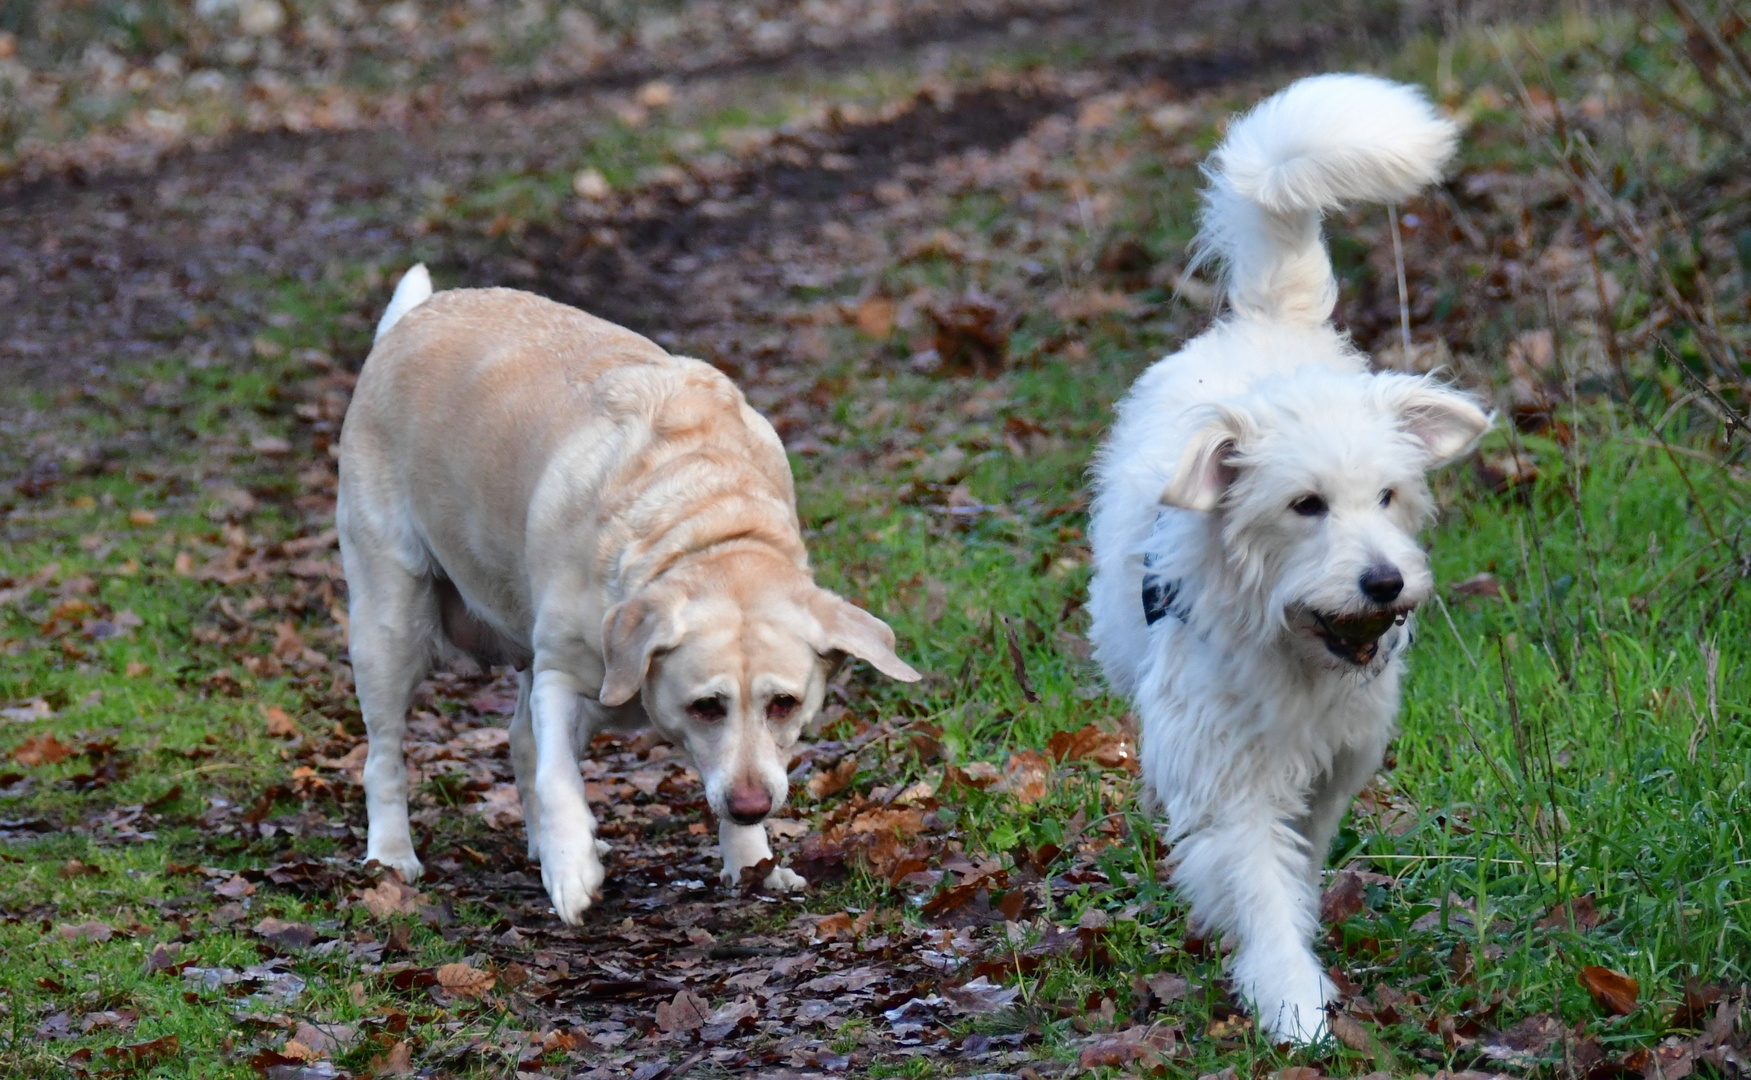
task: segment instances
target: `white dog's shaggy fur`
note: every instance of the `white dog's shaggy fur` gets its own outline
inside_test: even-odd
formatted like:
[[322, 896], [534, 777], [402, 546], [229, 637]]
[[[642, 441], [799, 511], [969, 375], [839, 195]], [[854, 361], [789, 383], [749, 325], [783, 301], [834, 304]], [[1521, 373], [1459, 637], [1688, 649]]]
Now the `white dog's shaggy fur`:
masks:
[[1232, 937], [1232, 980], [1269, 1035], [1306, 1042], [1321, 1039], [1331, 986], [1309, 944], [1316, 928], [1320, 869], [1333, 834], [1353, 796], [1377, 769], [1394, 728], [1404, 648], [1412, 638], [1411, 612], [1433, 592], [1428, 560], [1414, 537], [1433, 509], [1423, 473], [1466, 452], [1491, 422], [1475, 402], [1424, 378], [1368, 371], [1367, 361], [1329, 321], [1338, 293], [1320, 227], [1322, 213], [1352, 201], [1402, 200], [1436, 179], [1455, 149], [1457, 130], [1414, 89], [1363, 75], [1328, 75], [1299, 81], [1236, 121], [1211, 161], [1198, 258], [1220, 261], [1230, 315], [1143, 375], [1120, 405], [1113, 435], [1096, 463], [1091, 637], [1112, 687], [1136, 700], [1146, 784], [1167, 815], [1178, 866], [1173, 880], [1190, 902], [1194, 923]]

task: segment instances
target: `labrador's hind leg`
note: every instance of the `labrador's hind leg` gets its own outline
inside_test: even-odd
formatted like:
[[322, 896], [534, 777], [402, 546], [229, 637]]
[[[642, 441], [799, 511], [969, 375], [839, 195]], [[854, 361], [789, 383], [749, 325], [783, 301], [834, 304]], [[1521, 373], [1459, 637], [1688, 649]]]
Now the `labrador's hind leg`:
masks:
[[342, 532], [341, 549], [349, 587], [350, 659], [370, 746], [363, 771], [368, 817], [367, 858], [397, 870], [406, 881], [417, 879], [423, 869], [414, 851], [408, 817], [408, 777], [404, 754], [406, 722], [413, 691], [428, 669], [437, 626], [437, 606], [431, 580], [406, 569], [391, 553], [360, 544]]
[[533, 685], [533, 671], [527, 669], [517, 672], [519, 694], [509, 733], [512, 763], [526, 830], [528, 859], [539, 860], [540, 805], [534, 791], [537, 760], [536, 742], [532, 722], [531, 696]]

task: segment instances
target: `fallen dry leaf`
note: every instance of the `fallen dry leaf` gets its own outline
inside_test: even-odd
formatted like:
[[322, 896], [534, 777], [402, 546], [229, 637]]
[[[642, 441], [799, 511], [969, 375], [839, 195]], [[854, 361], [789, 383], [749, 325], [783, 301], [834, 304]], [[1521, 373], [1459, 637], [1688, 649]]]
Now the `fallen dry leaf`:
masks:
[[1096, 725], [1090, 724], [1076, 731], [1055, 733], [1048, 741], [1046, 751], [1058, 762], [1089, 760], [1105, 768], [1137, 770], [1135, 746], [1126, 734], [1104, 731]]
[[1159, 972], [1144, 979], [1144, 985], [1159, 1005], [1166, 1005], [1184, 998], [1189, 988], [1188, 980], [1182, 976], [1165, 972]]
[[1078, 1064], [1085, 1069], [1104, 1067], [1125, 1067], [1134, 1063], [1148, 1069], [1163, 1065], [1172, 1054], [1177, 1041], [1176, 1028], [1158, 1025], [1132, 1027], [1098, 1039], [1083, 1048], [1078, 1057]]
[[520, 794], [514, 783], [495, 784], [486, 792], [479, 802], [470, 805], [470, 810], [481, 817], [489, 828], [501, 831], [520, 823], [524, 820]]
[[374, 1056], [369, 1066], [371, 1076], [376, 1078], [403, 1077], [414, 1075], [416, 1071], [412, 1063], [412, 1044], [406, 1041], [401, 1041], [394, 1044], [386, 1053]]
[[[1014, 322], [1014, 313], [994, 299], [971, 291], [960, 299], [927, 309], [927, 314], [935, 325], [933, 346], [940, 359], [941, 370], [947, 374], [994, 376], [1000, 373], [1007, 363], [1009, 339]], [[949, 248], [953, 244], [938, 244]]]
[[1052, 771], [1051, 762], [1036, 750], [1027, 749], [1012, 753], [1004, 767], [1001, 781], [995, 786], [995, 790], [1010, 794], [1024, 805], [1030, 805], [1043, 799], [1047, 793], [1047, 781]]
[[1322, 893], [1320, 904], [1320, 918], [1323, 925], [1337, 925], [1366, 909], [1365, 884], [1360, 876], [1351, 870], [1343, 870]]
[[33, 736], [25, 740], [13, 750], [11, 756], [14, 761], [26, 767], [34, 767], [45, 764], [55, 764], [75, 754], [75, 749], [58, 741], [53, 734], [48, 735]]
[[393, 914], [411, 914], [416, 912], [423, 897], [419, 891], [403, 882], [398, 874], [391, 872], [375, 886], [359, 891], [359, 898], [373, 916], [384, 917]]
[[262, 713], [266, 724], [265, 731], [269, 736], [279, 738], [298, 738], [302, 733], [297, 724], [285, 710], [278, 706], [263, 706]]
[[63, 924], [57, 928], [58, 936], [67, 941], [88, 940], [102, 942], [108, 941], [114, 934], [114, 929], [109, 925], [100, 921], [92, 920], [83, 923], [75, 924]]
[[1495, 575], [1485, 572], [1475, 575], [1451, 586], [1450, 591], [1456, 595], [1472, 597], [1500, 598], [1502, 594], [1501, 583]]
[[1704, 983], [1694, 977], [1686, 978], [1682, 1001], [1670, 1022], [1673, 1028], [1700, 1028], [1709, 1022], [1712, 1007], [1727, 994], [1728, 988], [1720, 985]]
[[173, 1034], [152, 1040], [124, 1046], [106, 1048], [103, 1054], [106, 1058], [129, 1071], [145, 1069], [158, 1062], [175, 1055], [180, 1051], [179, 1037]]
[[1327, 1015], [1327, 1026], [1333, 1036], [1346, 1047], [1359, 1052], [1367, 1053], [1373, 1048], [1375, 1040], [1363, 1022], [1341, 1009], [1330, 1009]]
[[580, 198], [593, 202], [600, 202], [609, 198], [612, 193], [612, 187], [603, 174], [595, 168], [587, 168], [575, 173], [572, 182], [573, 193]]
[[837, 765], [826, 769], [817, 769], [809, 778], [806, 785], [811, 797], [818, 801], [836, 795], [850, 785], [857, 771], [858, 763], [855, 755], [850, 755], [841, 760]]
[[949, 765], [945, 770], [943, 785], [944, 789], [959, 785], [981, 790], [991, 787], [1002, 778], [1002, 771], [993, 763], [982, 761], [970, 761], [961, 766]]
[[701, 997], [686, 990], [678, 991], [671, 1001], [658, 1003], [655, 1012], [655, 1020], [659, 1029], [669, 1034], [689, 1032], [705, 1025], [710, 1009], [709, 1004]]
[[1000, 1012], [1010, 1007], [1019, 994], [1019, 988], [991, 983], [985, 975], [980, 976], [958, 987], [947, 987], [942, 990], [942, 995], [957, 1011], [971, 1015], [985, 1015]]
[[1539, 929], [1572, 929], [1584, 932], [1596, 927], [1603, 921], [1603, 915], [1596, 909], [1596, 894], [1589, 893], [1552, 907], [1548, 913], [1535, 924]]
[[148, 974], [164, 971], [174, 972], [179, 969], [183, 943], [179, 942], [157, 943], [145, 962], [144, 970]]
[[879, 807], [858, 814], [849, 824], [848, 831], [852, 834], [891, 834], [909, 838], [923, 832], [925, 828], [923, 812], [915, 807]]
[[1563, 1026], [1560, 1020], [1548, 1014], [1536, 1014], [1503, 1031], [1484, 1037], [1478, 1044], [1479, 1051], [1492, 1060], [1499, 1061], [1515, 1068], [1530, 1069], [1538, 1065], [1563, 1035]]
[[1037, 703], [1041, 700], [1027, 672], [1025, 658], [1021, 648], [1015, 624], [1006, 614], [999, 617], [1005, 633], [1006, 648], [1011, 662], [1012, 674], [1026, 701], [1030, 703]]
[[451, 993], [464, 997], [479, 997], [491, 990], [496, 983], [496, 977], [493, 973], [477, 969], [465, 963], [453, 963], [440, 966], [435, 973], [438, 984]]
[[233, 874], [227, 879], [213, 888], [214, 894], [231, 899], [239, 899], [252, 895], [257, 891], [255, 884], [239, 874]]
[[0, 719], [17, 723], [27, 723], [55, 716], [55, 711], [43, 697], [35, 697], [18, 705], [0, 709]]
[[893, 329], [897, 308], [893, 300], [880, 296], [867, 299], [857, 308], [854, 321], [859, 331], [867, 337], [878, 340], [887, 338]]
[[1599, 1006], [1616, 1015], [1628, 1015], [1636, 1010], [1639, 996], [1639, 983], [1628, 975], [1602, 966], [1589, 966], [1582, 969], [1577, 978], [1578, 983], [1589, 992]]
[[720, 1042], [745, 1022], [759, 1015], [759, 1007], [750, 998], [742, 998], [721, 1006], [706, 1017], [700, 1032], [701, 1040], [707, 1043]]
[[675, 97], [674, 85], [662, 80], [655, 80], [642, 85], [636, 93], [636, 100], [640, 105], [650, 109], [661, 109], [673, 104]]
[[315, 929], [308, 924], [287, 921], [272, 917], [265, 917], [252, 928], [254, 933], [273, 944], [286, 948], [305, 948], [313, 944], [317, 936]]

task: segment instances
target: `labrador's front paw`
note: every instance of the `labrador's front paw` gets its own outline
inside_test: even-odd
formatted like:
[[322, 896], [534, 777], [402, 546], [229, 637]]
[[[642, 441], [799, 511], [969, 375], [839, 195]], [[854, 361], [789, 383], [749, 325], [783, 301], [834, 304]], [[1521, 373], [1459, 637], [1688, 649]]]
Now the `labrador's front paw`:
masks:
[[382, 844], [368, 843], [364, 862], [374, 861], [399, 873], [404, 882], [411, 883], [418, 879], [423, 873], [423, 866], [413, 851], [411, 843], [395, 844]]
[[[776, 866], [762, 879], [761, 886], [765, 891], [777, 893], [802, 891], [807, 887], [807, 880], [799, 874], [783, 866]], [[750, 867], [734, 867], [726, 863], [720, 872], [720, 881], [725, 887], [735, 889], [742, 885], [742, 871]], [[751, 868], [759, 864], [750, 864]]]
[[592, 844], [583, 849], [556, 852], [551, 856], [544, 854], [542, 860], [542, 880], [556, 913], [567, 925], [579, 925], [584, 913], [599, 896], [605, 872]]

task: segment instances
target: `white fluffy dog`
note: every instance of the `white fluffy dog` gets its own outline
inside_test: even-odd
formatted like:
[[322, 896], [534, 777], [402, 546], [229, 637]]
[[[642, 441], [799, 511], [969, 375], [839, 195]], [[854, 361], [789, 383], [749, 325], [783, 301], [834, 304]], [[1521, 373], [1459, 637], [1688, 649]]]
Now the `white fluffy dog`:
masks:
[[1209, 164], [1198, 259], [1220, 260], [1230, 315], [1143, 374], [1120, 405], [1112, 438], [1098, 459], [1093, 527], [1092, 640], [1112, 687], [1136, 701], [1146, 784], [1168, 815], [1178, 866], [1173, 880], [1190, 901], [1194, 924], [1232, 936], [1232, 980], [1267, 1034], [1302, 1042], [1321, 1040], [1331, 986], [1312, 950], [1321, 867], [1337, 826], [1354, 795], [1377, 769], [1395, 726], [1403, 652], [1412, 639], [1412, 611], [1433, 592], [1428, 559], [1414, 538], [1433, 510], [1423, 473], [1466, 452], [1491, 422], [1477, 403], [1422, 377], [1368, 371], [1368, 362], [1330, 322], [1338, 291], [1321, 234], [1321, 213], [1349, 202], [1402, 200], [1436, 179], [1456, 148], [1457, 132], [1415, 89], [1368, 76], [1328, 75], [1298, 81], [1236, 121]]

